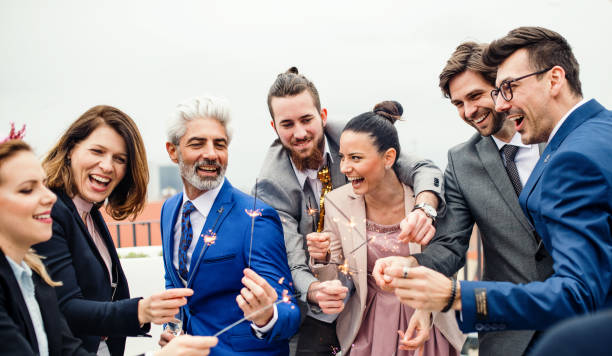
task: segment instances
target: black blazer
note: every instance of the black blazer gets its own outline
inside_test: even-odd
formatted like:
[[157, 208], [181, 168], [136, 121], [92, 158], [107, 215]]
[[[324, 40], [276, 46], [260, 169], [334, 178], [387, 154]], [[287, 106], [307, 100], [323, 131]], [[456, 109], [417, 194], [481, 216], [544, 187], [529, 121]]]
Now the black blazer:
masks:
[[[17, 281], [4, 254], [0, 249], [0, 355], [20, 356], [24, 355], [33, 356], [39, 353], [37, 341], [31, 318]], [[82, 347], [81, 341], [73, 336], [66, 322], [59, 309], [54, 288], [47, 284], [33, 271], [32, 277], [35, 289], [35, 296], [39, 306], [48, 341], [50, 356], [71, 355], [92, 355]]]
[[126, 336], [135, 336], [144, 334], [150, 330], [150, 324], [146, 324], [141, 330], [138, 319], [138, 298], [129, 299], [128, 285], [110, 234], [99, 211], [93, 207], [91, 213], [92, 219], [107, 247], [112, 260], [112, 281], [118, 285], [112, 289], [106, 266], [72, 200], [64, 191], [53, 191], [59, 197], [52, 209], [51, 215], [53, 220], [53, 235], [49, 241], [33, 246], [37, 253], [46, 257], [43, 261], [54, 280], [63, 282], [63, 286], [56, 288], [59, 305], [74, 335], [82, 340], [86, 349], [91, 352], [97, 352], [101, 336], [109, 336], [107, 343], [112, 356], [123, 355]]

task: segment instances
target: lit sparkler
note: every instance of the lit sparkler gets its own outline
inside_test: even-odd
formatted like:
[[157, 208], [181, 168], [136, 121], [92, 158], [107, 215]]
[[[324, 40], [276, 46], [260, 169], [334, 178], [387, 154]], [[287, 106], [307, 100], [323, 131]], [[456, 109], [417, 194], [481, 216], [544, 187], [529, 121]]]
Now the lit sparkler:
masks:
[[307, 208], [307, 214], [312, 217], [313, 231], [313, 232], [317, 232], [317, 228], [316, 215], [317, 214], [319, 210], [315, 208], [314, 207], [309, 197]]
[[209, 229], [207, 234], [203, 235], [202, 236], [206, 245], [209, 246], [215, 243], [217, 236], [217, 234], [211, 230]]
[[253, 243], [254, 224], [256, 216], [262, 216], [262, 209], [256, 209], [257, 197], [257, 189], [258, 179], [256, 179], [255, 185], [255, 189], [253, 208], [252, 210], [245, 209], [246, 214], [251, 217], [251, 221], [250, 242], [249, 255], [248, 268], [252, 267], [251, 266], [252, 245]]

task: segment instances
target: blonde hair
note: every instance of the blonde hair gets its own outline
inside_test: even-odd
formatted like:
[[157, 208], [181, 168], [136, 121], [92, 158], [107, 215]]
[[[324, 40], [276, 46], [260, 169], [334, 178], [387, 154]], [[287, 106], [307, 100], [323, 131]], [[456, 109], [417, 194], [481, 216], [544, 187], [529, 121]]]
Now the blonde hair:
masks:
[[[59, 286], [63, 283], [53, 281], [49, 275], [41, 259], [42, 257], [36, 254], [33, 249], [29, 249], [24, 257], [24, 262], [44, 280], [48, 284], [53, 287]], [[18, 139], [12, 139], [14, 140], [9, 140], [0, 144], [0, 167], [7, 159], [11, 158], [20, 152], [32, 152], [31, 147], [23, 141]], [[1, 175], [0, 177], [0, 184], [1, 182]]]

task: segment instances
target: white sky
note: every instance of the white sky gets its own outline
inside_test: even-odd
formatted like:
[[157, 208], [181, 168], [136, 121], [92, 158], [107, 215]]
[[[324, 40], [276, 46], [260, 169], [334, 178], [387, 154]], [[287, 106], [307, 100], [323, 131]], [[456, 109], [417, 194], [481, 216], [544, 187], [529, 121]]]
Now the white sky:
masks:
[[445, 0], [431, 1], [349, 1], [345, 0], [277, 1], [67, 1], [0, 0], [0, 134], [4, 138], [10, 121], [28, 124], [27, 140], [42, 156], [73, 120], [90, 107], [99, 104], [113, 105], [128, 113], [137, 123], [144, 138], [151, 166], [170, 163], [164, 148], [166, 121], [176, 104], [189, 97], [208, 92], [229, 98], [232, 104], [234, 139], [230, 147], [228, 177], [234, 185], [246, 189], [253, 185], [268, 145], [275, 138], [266, 103], [267, 92], [277, 74], [294, 65], [315, 83], [331, 119], [345, 120], [370, 109], [379, 101], [392, 99], [403, 103], [405, 122], [397, 124], [403, 148], [434, 160], [442, 168], [446, 167], [446, 150], [470, 137], [474, 130], [462, 122], [452, 106], [437, 87], [439, 73], [456, 46], [466, 40], [485, 42], [501, 37], [513, 28], [524, 25], [536, 25], [556, 30], [568, 39], [581, 66], [581, 77], [585, 97], [595, 97], [605, 106], [612, 108], [612, 77], [609, 69], [612, 56], [612, 0], [546, 1]]

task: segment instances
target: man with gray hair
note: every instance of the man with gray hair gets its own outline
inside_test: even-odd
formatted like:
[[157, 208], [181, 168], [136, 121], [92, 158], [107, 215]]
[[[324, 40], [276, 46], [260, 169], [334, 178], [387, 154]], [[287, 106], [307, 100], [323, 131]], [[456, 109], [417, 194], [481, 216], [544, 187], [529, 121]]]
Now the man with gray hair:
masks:
[[[172, 161], [178, 164], [184, 187], [184, 191], [167, 200], [162, 207], [161, 218], [162, 242], [165, 271], [166, 288], [190, 287], [195, 291], [181, 312], [183, 331], [193, 335], [212, 335], [246, 315], [250, 323], [246, 321], [218, 336], [219, 342], [210, 355], [286, 355], [288, 351], [288, 339], [298, 330], [300, 314], [294, 302], [285, 296], [293, 294], [291, 274], [288, 267], [281, 222], [275, 210], [234, 188], [224, 176], [228, 161], [228, 147], [231, 136], [228, 129], [229, 107], [225, 100], [210, 96], [205, 96], [186, 101], [178, 106], [168, 133], [167, 151]], [[167, 330], [161, 336], [160, 345], [167, 343], [173, 336]], [[252, 230], [252, 216], [254, 216], [254, 229]]]

